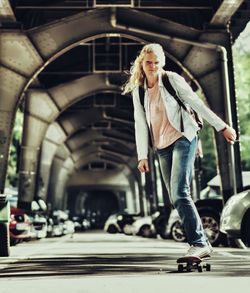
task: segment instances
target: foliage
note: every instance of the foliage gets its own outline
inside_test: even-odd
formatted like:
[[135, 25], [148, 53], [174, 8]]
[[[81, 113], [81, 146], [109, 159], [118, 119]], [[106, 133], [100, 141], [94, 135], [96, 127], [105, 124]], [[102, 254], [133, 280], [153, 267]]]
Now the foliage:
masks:
[[15, 124], [13, 129], [12, 136], [12, 142], [10, 148], [8, 165], [7, 176], [7, 180], [6, 185], [9, 186], [9, 185], [13, 186], [17, 186], [18, 176], [18, 156], [20, 152], [20, 145], [22, 136], [23, 118], [23, 114], [19, 109], [16, 114]]
[[241, 156], [242, 166], [243, 170], [250, 170], [250, 153], [249, 149], [250, 139], [250, 130], [249, 126], [250, 116], [250, 69], [249, 71], [250, 65], [250, 52], [247, 53], [241, 50], [236, 47], [233, 51], [234, 62], [235, 78], [236, 92], [238, 107], [238, 113], [240, 129]]
[[[233, 53], [234, 71], [236, 94], [237, 103], [238, 109], [237, 109], [239, 121], [240, 135], [241, 158], [242, 166], [243, 170], [250, 170], [250, 153], [249, 149], [250, 139], [250, 127], [249, 129], [250, 114], [250, 50], [247, 46], [248, 33], [237, 40], [233, 47]], [[203, 157], [201, 165], [201, 188], [205, 187], [205, 183], [211, 179], [216, 173], [216, 155], [214, 141], [213, 131], [210, 126], [205, 124], [204, 128], [200, 133], [200, 137], [202, 142], [203, 152]]]

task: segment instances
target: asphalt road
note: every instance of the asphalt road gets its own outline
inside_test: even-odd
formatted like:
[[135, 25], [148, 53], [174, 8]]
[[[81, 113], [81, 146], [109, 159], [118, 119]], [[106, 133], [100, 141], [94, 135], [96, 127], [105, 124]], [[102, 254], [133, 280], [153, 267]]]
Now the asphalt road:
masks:
[[208, 261], [213, 269], [209, 272], [203, 270], [203, 272], [178, 273], [176, 259], [186, 251], [188, 245], [184, 243], [177, 243], [171, 240], [149, 239], [119, 234], [112, 235], [99, 231], [84, 233], [77, 233], [72, 237], [68, 235], [60, 238], [49, 238], [23, 243], [11, 248], [11, 256], [7, 258], [0, 257], [0, 293], [18, 292], [23, 293], [48, 293], [52, 292], [69, 293], [116, 293], [164, 292], [179, 293], [194, 291], [204, 293], [219, 292], [249, 292], [250, 282], [250, 249], [245, 250], [219, 247], [215, 249], [213, 257]]

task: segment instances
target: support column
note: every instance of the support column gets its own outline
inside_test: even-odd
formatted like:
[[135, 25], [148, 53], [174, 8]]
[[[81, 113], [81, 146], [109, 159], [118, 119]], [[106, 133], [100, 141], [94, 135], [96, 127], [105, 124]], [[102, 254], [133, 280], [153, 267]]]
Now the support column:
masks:
[[14, 116], [15, 114], [12, 112], [0, 110], [0, 193], [4, 193], [5, 182], [6, 178], [8, 165], [9, 149], [11, 142], [12, 133]]
[[19, 192], [18, 207], [23, 209], [30, 210], [31, 208], [31, 203], [34, 197], [34, 194], [36, 186], [36, 178], [38, 162], [40, 148], [29, 146], [21, 146], [20, 166], [19, 175], [19, 184], [18, 188]]
[[[228, 69], [229, 89], [231, 106], [232, 120], [232, 124], [238, 135], [237, 141], [238, 140], [240, 140], [240, 130], [238, 112], [237, 98], [236, 94], [235, 85], [234, 68], [232, 51], [231, 38], [230, 34], [228, 34], [228, 44], [226, 50], [227, 48], [228, 56]], [[234, 146], [235, 168], [237, 192], [241, 192], [243, 190], [242, 171], [241, 161], [240, 150], [240, 143], [239, 141], [234, 144]]]
[[[19, 183], [18, 189], [19, 193], [18, 207], [26, 209], [29, 209], [34, 198], [36, 194], [37, 188], [37, 184], [39, 184], [39, 179], [37, 176], [39, 166], [40, 156], [40, 148], [42, 140], [48, 127], [48, 122], [40, 117], [38, 116], [39, 112], [35, 106], [40, 106], [35, 103], [36, 99], [36, 95], [26, 95], [25, 100], [25, 108], [21, 149], [20, 158]], [[41, 110], [40, 116], [44, 113]]]

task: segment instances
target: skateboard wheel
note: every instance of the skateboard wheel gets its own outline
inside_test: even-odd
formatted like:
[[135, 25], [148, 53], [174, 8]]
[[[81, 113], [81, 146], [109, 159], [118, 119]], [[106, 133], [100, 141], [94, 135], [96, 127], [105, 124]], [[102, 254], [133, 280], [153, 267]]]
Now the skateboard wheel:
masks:
[[183, 272], [184, 268], [185, 267], [181, 264], [179, 264], [178, 267], [178, 272]]
[[202, 272], [202, 266], [199, 265], [197, 268], [198, 270], [198, 272]]
[[187, 265], [187, 269], [186, 267], [187, 272], [191, 272], [192, 270], [192, 266], [191, 265]]
[[207, 271], [211, 271], [211, 265], [210, 264], [206, 264], [206, 268], [205, 266], [206, 270]]

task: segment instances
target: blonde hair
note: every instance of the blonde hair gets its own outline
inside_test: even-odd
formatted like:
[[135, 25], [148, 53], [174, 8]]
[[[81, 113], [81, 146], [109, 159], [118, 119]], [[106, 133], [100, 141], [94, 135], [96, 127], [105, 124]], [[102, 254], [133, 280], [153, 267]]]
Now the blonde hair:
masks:
[[143, 85], [145, 74], [142, 67], [142, 62], [144, 58], [147, 53], [153, 53], [159, 58], [160, 66], [164, 68], [165, 62], [165, 54], [163, 49], [161, 45], [156, 43], [151, 43], [144, 46], [135, 60], [130, 69], [130, 76], [127, 82], [124, 87], [123, 94], [126, 94], [132, 91], [137, 86]]

